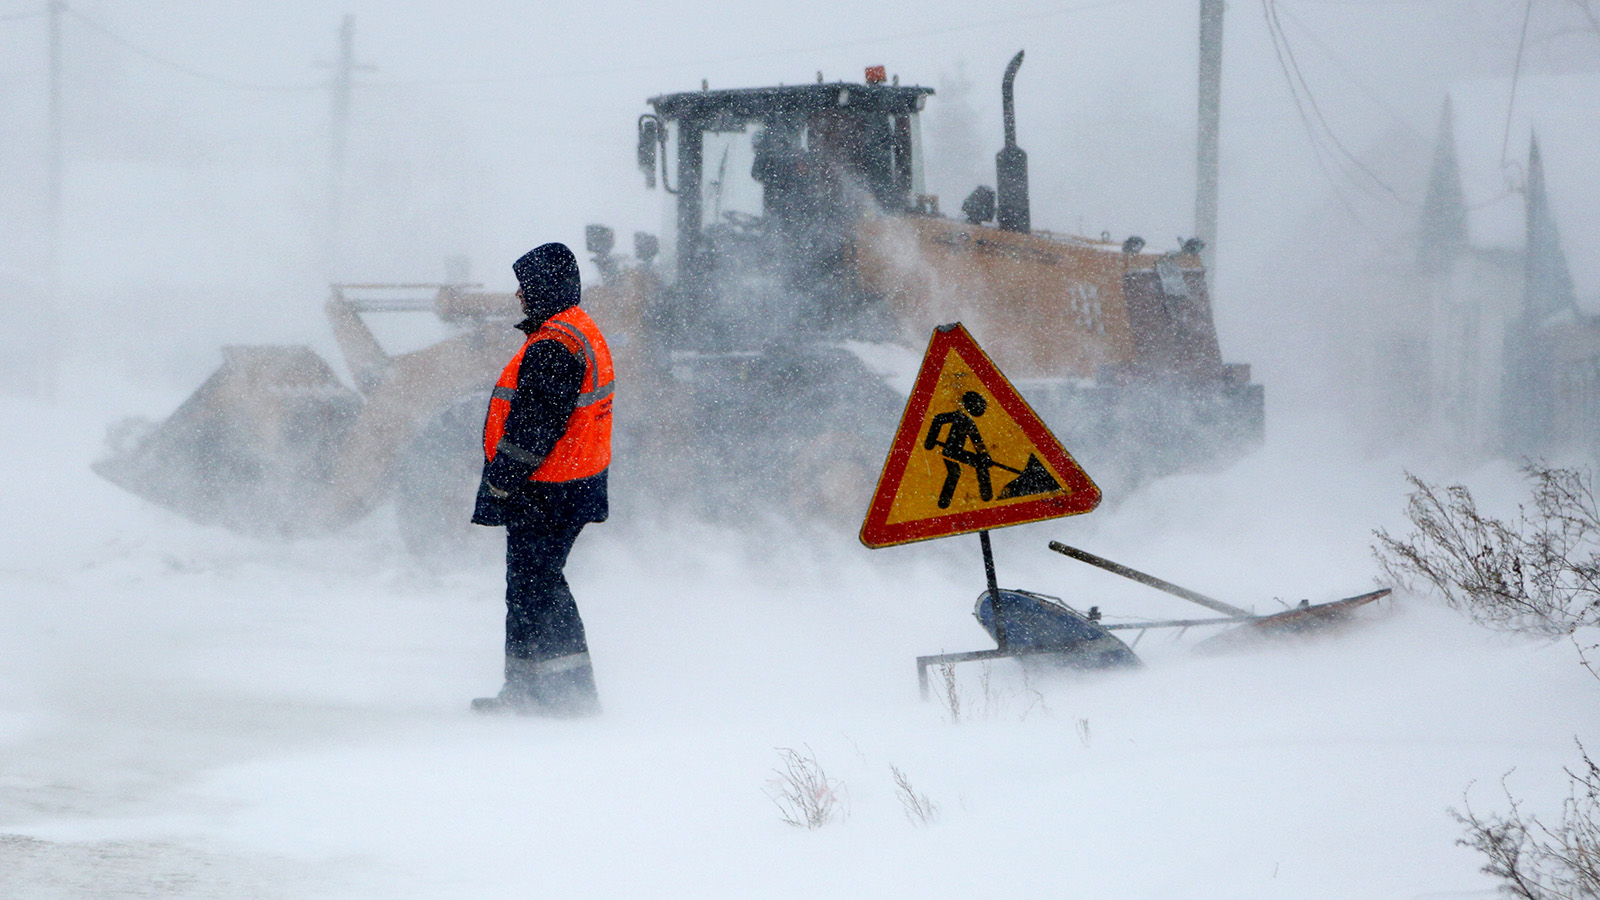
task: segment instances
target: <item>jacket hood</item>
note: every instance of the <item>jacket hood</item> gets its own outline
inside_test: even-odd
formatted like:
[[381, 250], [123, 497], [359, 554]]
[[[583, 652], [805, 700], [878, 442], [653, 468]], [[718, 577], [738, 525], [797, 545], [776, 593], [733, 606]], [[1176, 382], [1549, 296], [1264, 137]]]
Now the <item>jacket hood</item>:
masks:
[[513, 271], [523, 292], [523, 310], [529, 319], [517, 327], [530, 332], [554, 315], [579, 304], [581, 296], [581, 282], [576, 258], [570, 249], [562, 243], [554, 242], [539, 246], [525, 254], [513, 264]]

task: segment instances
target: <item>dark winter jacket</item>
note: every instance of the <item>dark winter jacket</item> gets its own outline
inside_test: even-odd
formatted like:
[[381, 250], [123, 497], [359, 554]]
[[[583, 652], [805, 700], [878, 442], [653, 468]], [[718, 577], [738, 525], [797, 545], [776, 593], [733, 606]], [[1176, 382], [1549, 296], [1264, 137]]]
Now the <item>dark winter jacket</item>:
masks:
[[[472, 522], [495, 527], [512, 523], [552, 527], [605, 520], [609, 513], [606, 473], [570, 482], [529, 481], [536, 466], [500, 453], [484, 466]], [[555, 340], [540, 340], [527, 348], [518, 375], [518, 384], [505, 425], [505, 438], [537, 459], [545, 458], [565, 432], [576, 405], [584, 374], [584, 361]], [[564, 245], [547, 243], [521, 258], [513, 267], [523, 291], [526, 319], [515, 327], [531, 335], [552, 316], [579, 304], [580, 284], [576, 260]]]

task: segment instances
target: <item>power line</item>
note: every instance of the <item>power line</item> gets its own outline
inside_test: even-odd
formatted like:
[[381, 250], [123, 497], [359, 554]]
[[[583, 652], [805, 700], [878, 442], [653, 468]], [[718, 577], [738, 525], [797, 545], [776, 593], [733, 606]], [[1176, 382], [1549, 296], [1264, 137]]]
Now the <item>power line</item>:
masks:
[[1502, 171], [1506, 166], [1506, 158], [1508, 150], [1514, 105], [1520, 73], [1521, 63], [1526, 41], [1532, 6], [1532, 0], [1527, 0], [1523, 20], [1515, 62], [1507, 111], [1500, 161]]
[[1376, 104], [1396, 120], [1395, 121], [1414, 134], [1422, 136], [1408, 118], [1396, 110], [1374, 89], [1369, 85], [1310, 28], [1289, 9], [1280, 4], [1279, 9], [1300, 28], [1305, 37], [1325, 55], [1331, 63]]
[[300, 85], [276, 85], [246, 82], [197, 70], [157, 54], [117, 34], [74, 8], [63, 5], [63, 9], [87, 27], [127, 50], [151, 62], [196, 79], [238, 90], [269, 92], [303, 92], [323, 89], [324, 85], [319, 83]]
[[1272, 24], [1269, 0], [1260, 0], [1264, 15], [1268, 23], [1269, 32], [1278, 61], [1280, 70], [1290, 91], [1297, 113], [1311, 141], [1314, 157], [1341, 203], [1352, 216], [1359, 218], [1343, 193], [1323, 157], [1323, 149], [1316, 133], [1304, 109], [1298, 89], [1294, 83], [1284, 58], [1278, 35]]
[[[776, 56], [808, 54], [974, 31], [1032, 21], [1052, 19], [1077, 13], [1128, 5], [1139, 0], [1091, 0], [1083, 3], [1022, 16], [989, 19], [948, 26], [807, 46], [713, 57], [548, 73], [531, 80], [546, 81], [579, 79], [602, 75], [625, 74], [765, 59]], [[156, 53], [120, 35], [74, 8], [63, 8], [75, 18], [107, 39], [150, 62], [193, 78], [233, 89], [267, 92], [304, 92], [322, 89], [326, 84], [279, 85], [249, 82], [198, 70]], [[417, 80], [385, 80], [372, 85], [386, 87], [430, 87], [488, 85], [530, 80], [512, 76]], [[40, 16], [43, 12], [32, 12], [9, 17], [0, 17], [0, 22]]]
[[[1364, 183], [1350, 169], [1363, 175], [1398, 204], [1405, 205], [1395, 190], [1350, 152], [1334, 131], [1323, 114], [1299, 65], [1277, 13], [1277, 0], [1262, 0], [1262, 6], [1279, 64], [1296, 104], [1297, 111], [1319, 157], [1319, 165], [1324, 153], [1351, 182]], [[1323, 164], [1324, 173], [1333, 178], [1327, 167]]]
[[1281, 33], [1275, 26], [1270, 6], [1271, 0], [1260, 0], [1280, 69], [1290, 90], [1298, 115], [1312, 144], [1313, 155], [1340, 205], [1355, 224], [1371, 239], [1378, 244], [1383, 244], [1375, 235], [1341, 188], [1324, 158], [1326, 151], [1306, 112], [1297, 87], [1285, 59]]
[[1402, 202], [1394, 190], [1347, 149], [1328, 123], [1311, 91], [1290, 45], [1285, 32], [1277, 16], [1277, 0], [1269, 0], [1269, 8], [1271, 15], [1271, 25], [1282, 40], [1284, 53], [1304, 94], [1311, 109], [1327, 138], [1343, 157], [1374, 183], [1398, 202]]
[[489, 85], [513, 82], [566, 80], [616, 74], [627, 74], [730, 63], [816, 53], [980, 30], [1031, 21], [1057, 18], [1083, 12], [1130, 5], [1141, 0], [1093, 0], [1087, 2], [1029, 15], [990, 19], [962, 24], [802, 47], [794, 47], [713, 57], [557, 72], [529, 78], [506, 76], [475, 78], [381, 81], [372, 84], [390, 87], [424, 87]]

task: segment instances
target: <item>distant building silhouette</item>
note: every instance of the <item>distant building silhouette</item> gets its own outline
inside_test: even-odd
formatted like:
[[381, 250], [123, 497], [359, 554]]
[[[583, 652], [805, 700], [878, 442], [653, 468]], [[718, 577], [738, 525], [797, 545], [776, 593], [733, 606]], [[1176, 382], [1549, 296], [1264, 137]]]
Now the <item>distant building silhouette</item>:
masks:
[[[1504, 116], [1509, 85], [1491, 80], [1455, 87], [1445, 99], [1417, 233], [1416, 272], [1426, 298], [1426, 348], [1429, 406], [1436, 427], [1453, 445], [1521, 457], [1572, 449], [1594, 454], [1600, 450], [1600, 318], [1592, 310], [1600, 301], [1600, 272], [1588, 271], [1589, 283], [1577, 283], [1561, 244], [1558, 212], [1566, 214], [1585, 245], [1600, 240], [1600, 209], [1583, 193], [1594, 189], [1600, 154], [1592, 136], [1600, 131], [1600, 80], [1590, 75], [1526, 79], [1509, 127]], [[1549, 152], [1563, 155], [1562, 171], [1574, 177], [1553, 185], [1548, 181], [1540, 134], [1559, 134], [1558, 141], [1544, 140]], [[1499, 158], [1502, 145], [1527, 147], [1526, 166]], [[1472, 167], [1472, 181], [1464, 183], [1463, 167]], [[1552, 191], [1568, 202], [1552, 203]], [[1462, 106], [1470, 107], [1473, 115], [1460, 116]], [[1571, 100], [1587, 96], [1588, 105]]]

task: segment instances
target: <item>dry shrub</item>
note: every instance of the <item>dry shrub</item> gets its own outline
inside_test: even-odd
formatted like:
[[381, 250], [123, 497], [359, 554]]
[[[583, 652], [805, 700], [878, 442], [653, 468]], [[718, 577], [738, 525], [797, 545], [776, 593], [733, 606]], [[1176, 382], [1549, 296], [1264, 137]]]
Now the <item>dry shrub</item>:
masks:
[[1385, 572], [1399, 584], [1414, 585], [1419, 583], [1437, 590], [1449, 604], [1492, 628], [1551, 636], [1569, 635], [1578, 628], [1600, 623], [1600, 517], [1590, 472], [1528, 463], [1522, 468], [1533, 487], [1532, 506], [1521, 506], [1515, 520], [1507, 521], [1480, 512], [1469, 490], [1461, 485], [1437, 486], [1408, 473], [1407, 479], [1413, 488], [1405, 511], [1414, 531], [1401, 539], [1379, 529], [1374, 553]]
[[768, 782], [766, 794], [779, 809], [781, 818], [788, 825], [814, 830], [846, 816], [846, 797], [843, 783], [826, 775], [811, 749], [808, 745], [804, 754], [789, 748], [777, 748], [782, 760], [782, 767], [773, 770], [773, 776]]

